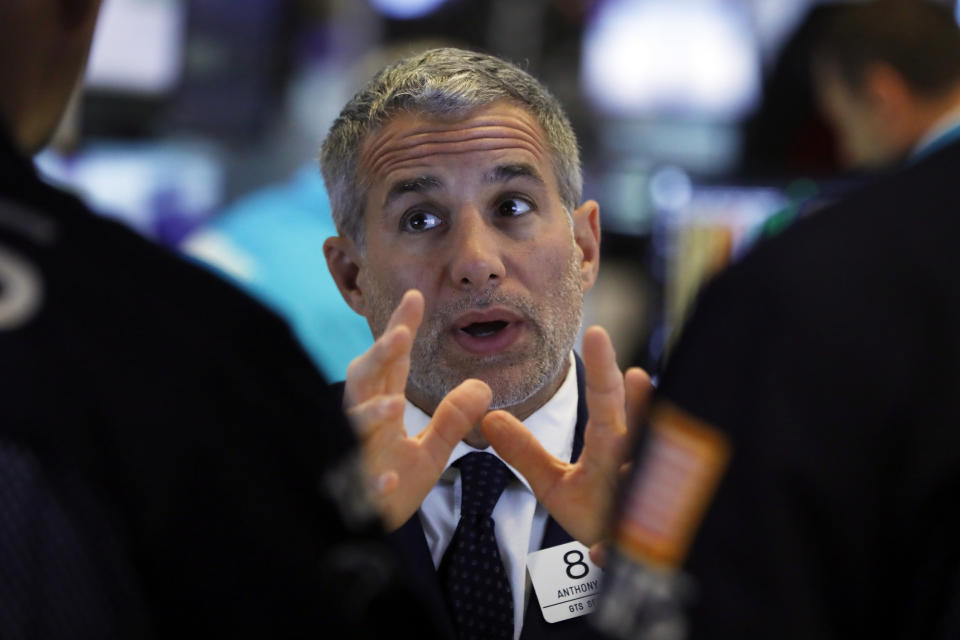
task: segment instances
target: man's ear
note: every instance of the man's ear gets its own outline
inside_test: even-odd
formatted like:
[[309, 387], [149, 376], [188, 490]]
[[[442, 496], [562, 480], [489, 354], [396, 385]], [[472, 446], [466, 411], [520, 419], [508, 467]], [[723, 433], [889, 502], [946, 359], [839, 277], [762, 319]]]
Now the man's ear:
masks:
[[861, 89], [861, 94], [870, 105], [885, 126], [900, 127], [912, 112], [915, 99], [914, 93], [901, 73], [890, 65], [882, 62], [876, 62], [869, 65], [864, 71]]
[[365, 299], [358, 282], [362, 261], [361, 254], [352, 240], [343, 236], [334, 236], [326, 239], [323, 246], [324, 255], [330, 272], [342, 296], [348, 305], [358, 314], [366, 316]]
[[588, 200], [573, 212], [573, 226], [574, 240], [582, 252], [581, 263], [581, 273], [585, 292], [590, 289], [596, 280], [599, 264], [600, 231], [599, 216], [599, 207], [596, 201]]

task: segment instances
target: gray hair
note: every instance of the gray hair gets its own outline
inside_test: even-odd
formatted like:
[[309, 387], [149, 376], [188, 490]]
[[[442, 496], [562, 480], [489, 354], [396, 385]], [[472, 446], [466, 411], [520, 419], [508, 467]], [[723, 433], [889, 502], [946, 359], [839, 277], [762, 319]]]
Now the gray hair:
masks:
[[419, 112], [439, 118], [452, 118], [501, 100], [510, 101], [526, 109], [537, 121], [545, 134], [558, 184], [562, 203], [570, 213], [579, 205], [582, 191], [582, 179], [577, 141], [570, 123], [557, 99], [531, 75], [510, 63], [490, 55], [453, 48], [438, 48], [405, 58], [381, 70], [343, 109], [333, 124], [322, 146], [320, 162], [338, 232], [352, 239], [359, 247], [363, 247], [363, 214], [366, 204], [364, 194], [366, 190], [358, 174], [360, 148], [364, 140], [399, 112]]

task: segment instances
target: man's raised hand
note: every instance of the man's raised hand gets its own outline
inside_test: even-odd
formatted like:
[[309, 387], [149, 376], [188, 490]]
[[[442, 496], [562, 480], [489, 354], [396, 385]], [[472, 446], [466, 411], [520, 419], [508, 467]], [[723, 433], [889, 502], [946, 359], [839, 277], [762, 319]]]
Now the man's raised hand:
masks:
[[493, 411], [483, 419], [482, 428], [485, 437], [504, 460], [525, 476], [539, 501], [568, 533], [584, 544], [591, 545], [602, 539], [617, 486], [628, 440], [628, 425], [636, 425], [644, 411], [651, 387], [650, 379], [642, 369], [632, 368], [621, 376], [609, 336], [601, 327], [591, 327], [584, 334], [582, 355], [585, 369], [586, 397], [589, 417], [584, 436], [584, 448], [577, 462], [571, 463], [557, 459], [547, 452], [528, 429], [512, 415], [504, 411]]
[[455, 445], [481, 420], [493, 398], [489, 386], [478, 380], [468, 379], [451, 391], [437, 407], [428, 426], [418, 436], [408, 437], [403, 422], [405, 403], [404, 393], [410, 366], [410, 356], [414, 337], [423, 317], [424, 299], [420, 291], [410, 290], [405, 293], [382, 334], [370, 348], [348, 366], [344, 397], [344, 408], [353, 423], [361, 443], [365, 467], [372, 480], [374, 493], [387, 529], [391, 531], [401, 526], [415, 513], [430, 490], [437, 482]]

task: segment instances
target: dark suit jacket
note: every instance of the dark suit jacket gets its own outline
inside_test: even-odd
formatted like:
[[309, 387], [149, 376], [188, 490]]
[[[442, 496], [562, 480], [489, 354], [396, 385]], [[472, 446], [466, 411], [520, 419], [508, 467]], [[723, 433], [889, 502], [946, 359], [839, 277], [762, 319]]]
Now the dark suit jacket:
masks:
[[726, 432], [734, 448], [729, 466], [692, 545], [685, 570], [699, 584], [691, 613], [691, 638], [960, 638], [960, 357], [960, 250], [959, 141], [948, 141], [923, 158], [826, 209], [813, 213], [735, 264], [705, 289], [662, 377], [657, 394]]
[[[418, 515], [415, 514], [407, 523], [389, 536], [399, 551], [403, 562], [421, 598], [427, 602], [437, 618], [437, 626], [447, 631], [450, 637], [455, 637], [454, 628], [445, 604], [437, 575]], [[553, 624], [547, 623], [542, 615], [536, 593], [531, 592], [524, 618], [521, 640], [538, 640], [542, 638], [577, 637], [581, 630], [585, 631], [585, 616]], [[577, 461], [583, 448], [584, 432], [588, 417], [585, 396], [584, 368], [580, 357], [575, 356], [578, 391], [577, 420], [575, 429], [571, 461]], [[553, 518], [549, 517], [540, 549], [548, 548], [570, 542], [574, 540]], [[343, 384], [334, 385], [335, 390], [342, 394]]]

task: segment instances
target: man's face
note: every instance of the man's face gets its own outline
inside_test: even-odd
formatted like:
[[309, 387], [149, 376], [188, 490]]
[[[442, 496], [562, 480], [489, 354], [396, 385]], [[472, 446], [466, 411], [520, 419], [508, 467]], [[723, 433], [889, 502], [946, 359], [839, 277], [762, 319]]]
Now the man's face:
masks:
[[[505, 103], [494, 103], [453, 122], [440, 121], [413, 113], [400, 114], [366, 140], [361, 152], [361, 173], [367, 180], [364, 254], [358, 257], [357, 289], [363, 294], [357, 308], [367, 319], [375, 336], [380, 336], [405, 290], [417, 287], [425, 297], [425, 315], [414, 344], [407, 396], [428, 412], [454, 387], [468, 377], [479, 378], [492, 387], [494, 408], [535, 409], [552, 395], [566, 370], [567, 360], [579, 328], [584, 290], [592, 284], [596, 269], [597, 214], [595, 202], [584, 204], [571, 218], [562, 205], [548, 147], [538, 123], [524, 109]], [[593, 236], [593, 245], [583, 249], [581, 240]]]

